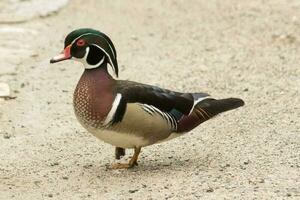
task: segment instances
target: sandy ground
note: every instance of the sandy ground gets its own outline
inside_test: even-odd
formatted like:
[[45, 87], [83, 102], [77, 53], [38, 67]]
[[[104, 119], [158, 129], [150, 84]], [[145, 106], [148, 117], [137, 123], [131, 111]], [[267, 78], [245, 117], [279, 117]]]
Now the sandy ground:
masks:
[[[299, 96], [300, 80], [300, 2], [296, 0], [248, 1], [231, 0], [221, 1], [217, 0], [163, 1], [96, 1], [72, 0], [70, 4], [59, 12], [48, 17], [34, 19], [24, 23], [0, 25], [0, 51], [0, 81], [9, 83], [16, 99], [0, 101], [0, 199], [189, 199], [300, 199], [300, 100]], [[117, 49], [121, 78], [143, 82], [181, 91], [202, 91], [210, 93], [215, 97], [240, 97], [245, 100], [246, 106], [237, 110], [226, 113], [202, 125], [185, 136], [165, 143], [144, 148], [138, 167], [130, 170], [111, 171], [106, 169], [107, 164], [113, 162], [114, 148], [98, 140], [84, 130], [75, 119], [72, 106], [72, 92], [83, 70], [81, 65], [72, 61], [53, 65], [49, 65], [49, 58], [61, 51], [64, 38], [69, 31], [80, 27], [92, 27], [108, 34], [114, 42]], [[6, 29], [18, 30], [12, 33]]]

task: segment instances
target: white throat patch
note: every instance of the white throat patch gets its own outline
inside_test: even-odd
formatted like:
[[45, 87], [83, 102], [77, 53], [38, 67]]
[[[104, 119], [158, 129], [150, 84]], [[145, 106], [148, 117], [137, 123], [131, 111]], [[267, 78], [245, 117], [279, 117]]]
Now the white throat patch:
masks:
[[81, 59], [73, 57], [72, 59], [73, 59], [80, 62], [84, 65], [85, 69], [91, 69], [99, 67], [104, 61], [105, 60], [105, 56], [103, 56], [101, 60], [97, 63], [93, 65], [92, 65], [88, 63], [87, 62], [87, 57], [89, 53], [90, 49], [90, 47], [87, 47], [86, 50], [86, 52], [83, 58], [79, 58]]

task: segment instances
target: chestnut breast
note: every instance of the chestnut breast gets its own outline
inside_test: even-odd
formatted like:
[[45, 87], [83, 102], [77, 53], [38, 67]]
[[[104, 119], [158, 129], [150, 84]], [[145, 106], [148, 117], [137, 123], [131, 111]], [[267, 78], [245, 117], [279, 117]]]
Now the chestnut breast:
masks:
[[75, 90], [73, 100], [75, 113], [77, 118], [83, 126], [91, 126], [97, 128], [101, 127], [102, 123], [105, 119], [111, 108], [114, 100], [115, 95], [113, 92], [114, 79], [112, 79], [106, 71], [99, 69], [89, 70], [85, 70], [79, 81]]

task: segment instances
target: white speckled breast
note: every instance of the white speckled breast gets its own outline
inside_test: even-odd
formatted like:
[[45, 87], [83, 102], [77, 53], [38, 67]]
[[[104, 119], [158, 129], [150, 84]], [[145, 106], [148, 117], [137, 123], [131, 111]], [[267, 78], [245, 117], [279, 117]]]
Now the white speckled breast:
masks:
[[79, 81], [75, 90], [73, 99], [74, 109], [76, 116], [80, 122], [82, 124], [96, 128], [100, 128], [104, 119], [105, 119], [111, 108], [113, 100], [114, 100], [114, 96], [112, 92], [112, 88], [113, 80], [108, 77], [103, 71], [99, 70], [86, 70], [83, 74]]

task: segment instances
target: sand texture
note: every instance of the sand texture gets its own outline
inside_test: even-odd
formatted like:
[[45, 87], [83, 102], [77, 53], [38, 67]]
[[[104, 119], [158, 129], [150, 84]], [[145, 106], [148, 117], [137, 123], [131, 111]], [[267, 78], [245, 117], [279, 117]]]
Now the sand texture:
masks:
[[[0, 99], [0, 200], [17, 199], [23, 200], [36, 199], [207, 199], [300, 199], [300, 0], [255, 0], [251, 1], [229, 0], [149, 1], [143, 0], [117, 0], [111, 1], [89, 0], [72, 0], [64, 8], [48, 17], [37, 17], [23, 23], [12, 23], [0, 24], [0, 82], [9, 84], [12, 98]], [[244, 99], [246, 103], [244, 107], [223, 114], [203, 124], [186, 135], [168, 142], [144, 148], [139, 161], [139, 166], [130, 170], [107, 170], [107, 164], [114, 162], [114, 147], [97, 139], [83, 129], [75, 118], [72, 105], [73, 91], [83, 70], [82, 64], [72, 61], [68, 61], [53, 65], [49, 65], [50, 58], [62, 50], [64, 37], [72, 30], [81, 27], [92, 27], [109, 35], [114, 42], [118, 55], [120, 78], [133, 80], [179, 91], [208, 92], [215, 98], [232, 97], [239, 97]], [[133, 152], [128, 151], [128, 157]]]

